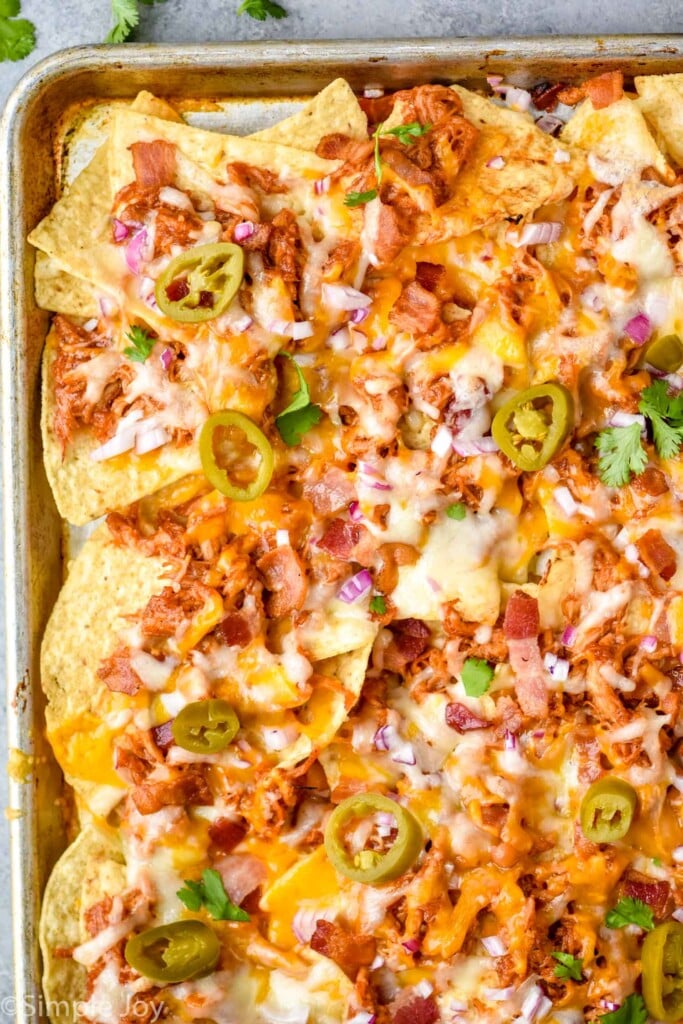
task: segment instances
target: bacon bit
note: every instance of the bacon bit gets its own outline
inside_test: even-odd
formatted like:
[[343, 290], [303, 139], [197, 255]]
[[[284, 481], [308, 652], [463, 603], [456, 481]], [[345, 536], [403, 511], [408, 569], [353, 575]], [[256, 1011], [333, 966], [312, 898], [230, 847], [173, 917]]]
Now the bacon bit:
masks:
[[213, 865], [220, 873], [226, 889], [231, 900], [237, 905], [241, 905], [244, 899], [262, 885], [268, 879], [268, 871], [265, 864], [256, 855], [245, 853], [247, 854], [232, 854], [216, 860]]
[[663, 918], [666, 914], [671, 894], [670, 884], [666, 881], [654, 879], [630, 868], [621, 880], [620, 888], [624, 891], [622, 895], [637, 899], [648, 905], [653, 911], [656, 918]]
[[159, 188], [173, 184], [176, 170], [176, 146], [161, 139], [153, 142], [136, 142], [129, 147], [132, 154], [136, 181], [141, 188]]
[[657, 497], [667, 493], [669, 489], [664, 473], [660, 470], [654, 467], [647, 467], [642, 473], [634, 477], [631, 483], [631, 487], [638, 493], [646, 496]]
[[621, 99], [623, 95], [623, 73], [619, 71], [611, 71], [586, 81], [583, 86], [586, 95], [590, 98], [595, 109], [602, 109]]
[[220, 641], [228, 646], [245, 647], [250, 643], [255, 634], [252, 620], [245, 612], [234, 612], [227, 615], [215, 629], [215, 634]]
[[445, 266], [424, 261], [418, 261], [416, 264], [416, 281], [422, 288], [433, 293], [438, 293], [441, 285], [445, 277], [446, 271]]
[[445, 711], [445, 716], [446, 724], [461, 734], [467, 731], [486, 728], [491, 724], [486, 720], [482, 719], [469, 710], [465, 705], [455, 702], [447, 704]]
[[347, 474], [337, 467], [332, 467], [322, 474], [320, 479], [303, 483], [303, 495], [311, 503], [316, 513], [320, 515], [327, 515], [332, 514], [349, 505], [356, 497], [354, 485]]
[[192, 768], [185, 771], [179, 771], [175, 778], [165, 781], [143, 783], [131, 791], [131, 797], [139, 813], [145, 815], [154, 813], [166, 806], [209, 805], [213, 804], [213, 796], [204, 777], [198, 769]]
[[160, 725], [153, 727], [151, 731], [153, 740], [157, 747], [162, 751], [166, 753], [175, 742], [172, 731], [172, 719]]
[[641, 560], [651, 571], [666, 581], [670, 580], [675, 574], [677, 566], [676, 553], [664, 538], [658, 529], [650, 529], [637, 540], [636, 544]]
[[198, 581], [190, 578], [184, 578], [177, 591], [170, 587], [165, 587], [160, 594], [151, 597], [142, 613], [140, 623], [143, 635], [167, 638], [175, 635], [181, 626], [193, 617], [207, 602], [213, 596], [213, 591]]
[[263, 576], [266, 588], [271, 592], [265, 605], [268, 615], [274, 618], [282, 618], [303, 607], [308, 590], [308, 583], [306, 578], [304, 565], [297, 553], [289, 546], [282, 546], [267, 552], [257, 563], [257, 568]]
[[136, 694], [142, 685], [142, 681], [130, 664], [130, 649], [126, 647], [119, 647], [111, 656], [103, 660], [98, 670], [97, 675], [111, 691], [124, 693], [130, 695]]
[[557, 97], [560, 102], [568, 106], [575, 106], [585, 98], [585, 91], [583, 86], [567, 86], [558, 93]]
[[228, 854], [243, 840], [248, 831], [248, 826], [244, 819], [236, 820], [223, 817], [219, 817], [209, 825], [208, 834], [211, 842], [221, 853]]
[[[163, 762], [163, 757], [153, 735], [153, 731], [140, 731], [133, 733], [127, 733], [117, 738], [114, 748], [114, 765], [117, 772], [135, 785], [143, 783], [155, 767]], [[173, 738], [171, 733], [171, 743], [173, 743]]]
[[540, 618], [537, 600], [521, 590], [516, 590], [510, 597], [506, 607], [504, 619], [504, 632], [506, 639], [511, 640], [537, 638], [540, 630]]
[[409, 1001], [398, 1007], [393, 1013], [391, 1020], [393, 1024], [435, 1024], [440, 1018], [438, 1007], [432, 996], [425, 997], [415, 996]]
[[533, 105], [539, 110], [544, 111], [551, 111], [556, 107], [559, 95], [566, 87], [564, 83], [559, 82], [554, 84], [542, 83], [534, 87], [531, 91]]
[[441, 304], [434, 294], [423, 287], [416, 281], [412, 281], [404, 287], [397, 301], [391, 310], [388, 319], [400, 330], [415, 334], [435, 333], [441, 323]]
[[335, 962], [351, 980], [355, 979], [361, 967], [369, 967], [376, 955], [376, 943], [374, 938], [370, 936], [363, 936], [349, 932], [341, 926], [335, 923], [323, 920], [319, 920], [316, 925], [316, 929], [310, 941], [310, 945], [313, 950]]
[[323, 536], [318, 542], [317, 547], [342, 561], [354, 561], [365, 567], [371, 566], [375, 551], [375, 543], [372, 535], [364, 525], [341, 519], [334, 519], [327, 528]]
[[387, 670], [401, 672], [411, 662], [423, 654], [428, 647], [431, 639], [431, 633], [427, 625], [420, 620], [413, 618], [395, 620], [388, 628], [394, 636], [383, 652], [383, 665]]

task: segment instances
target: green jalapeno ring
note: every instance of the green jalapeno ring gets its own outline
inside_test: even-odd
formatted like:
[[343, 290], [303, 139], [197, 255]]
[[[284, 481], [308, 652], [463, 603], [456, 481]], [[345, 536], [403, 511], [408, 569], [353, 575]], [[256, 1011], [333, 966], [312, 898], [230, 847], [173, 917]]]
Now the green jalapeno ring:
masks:
[[[375, 793], [365, 793], [351, 796], [338, 805], [329, 818], [325, 831], [325, 847], [329, 859], [338, 872], [353, 880], [367, 884], [380, 884], [400, 876], [414, 863], [423, 847], [424, 838], [420, 824], [411, 812], [389, 798]], [[398, 833], [390, 849], [384, 855], [371, 851], [363, 851], [352, 858], [344, 844], [344, 830], [346, 825], [355, 818], [371, 816], [376, 813], [390, 813], [396, 821]]]
[[629, 783], [621, 779], [607, 776], [593, 783], [586, 792], [581, 803], [580, 816], [581, 828], [586, 838], [596, 843], [610, 843], [624, 838], [629, 831], [637, 804], [637, 793]]
[[[221, 315], [228, 307], [238, 290], [243, 279], [244, 267], [243, 249], [233, 243], [213, 243], [193, 247], [174, 258], [158, 278], [155, 285], [155, 298], [162, 313], [181, 323], [196, 323], [208, 321]], [[208, 296], [212, 300], [210, 305], [205, 303]], [[169, 297], [169, 291], [173, 288], [173, 294]]]
[[650, 1016], [660, 1021], [673, 1022], [683, 1018], [683, 924], [675, 921], [669, 921], [658, 926], [646, 935], [641, 951], [642, 969], [642, 987], [644, 1000]]
[[[199, 450], [202, 467], [205, 475], [213, 487], [231, 499], [241, 501], [250, 501], [261, 495], [269, 485], [274, 470], [274, 454], [269, 441], [257, 425], [245, 415], [235, 411], [226, 410], [215, 413], [208, 418], [201, 429], [199, 440]], [[254, 448], [259, 457], [259, 464], [254, 479], [242, 488], [230, 478], [228, 470], [219, 465], [215, 450], [215, 435], [221, 429], [235, 429], [243, 434], [246, 442]]]
[[233, 740], [240, 728], [240, 722], [233, 708], [225, 701], [218, 698], [193, 702], [183, 707], [173, 720], [171, 726], [173, 737], [177, 745], [194, 753], [216, 753], [226, 748]]
[[127, 963], [142, 975], [158, 983], [171, 984], [182, 982], [201, 974], [207, 974], [215, 968], [220, 958], [221, 946], [219, 939], [212, 929], [199, 920], [186, 920], [155, 927], [130, 938], [126, 944], [124, 953]]
[[670, 334], [654, 339], [646, 347], [640, 362], [648, 364], [665, 373], [675, 373], [683, 364], [683, 342], [678, 334]]
[[[525, 471], [534, 471], [543, 468], [558, 451], [573, 425], [573, 402], [570, 392], [560, 384], [549, 382], [528, 389], [511, 396], [495, 414], [491, 429], [493, 437], [499, 447], [517, 467]], [[552, 407], [548, 413], [548, 402]]]

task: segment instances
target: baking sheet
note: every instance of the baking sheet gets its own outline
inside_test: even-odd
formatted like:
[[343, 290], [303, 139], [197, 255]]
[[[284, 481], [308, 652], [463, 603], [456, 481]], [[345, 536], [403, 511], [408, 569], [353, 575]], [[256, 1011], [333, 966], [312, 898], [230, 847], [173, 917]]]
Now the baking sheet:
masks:
[[[59, 775], [43, 734], [43, 704], [38, 671], [40, 638], [61, 582], [63, 561], [62, 528], [42, 468], [39, 425], [39, 366], [48, 317], [33, 302], [33, 255], [25, 236], [53, 204], [61, 165], [68, 180], [88, 157], [88, 145], [66, 146], [67, 129], [82, 121], [85, 108], [133, 97], [142, 88], [174, 98], [220, 101], [224, 107], [220, 122], [205, 110], [192, 116], [193, 123], [245, 133], [289, 115], [300, 101], [342, 74], [358, 92], [370, 85], [398, 88], [430, 81], [480, 83], [486, 74], [501, 74], [522, 87], [546, 79], [573, 81], [617, 67], [629, 75], [683, 70], [683, 37], [648, 37], [446, 40], [396, 40], [208, 45], [202, 48], [175, 46], [86, 47], [60, 52], [30, 71], [11, 96], [0, 124], [0, 228], [4, 256], [0, 269], [0, 426], [4, 503], [2, 516], [9, 745], [30, 758], [18, 757], [10, 781], [10, 817], [17, 1024], [32, 1024], [44, 1020], [37, 935], [40, 895], [49, 871], [66, 842], [69, 814]], [[88, 129], [96, 146], [97, 116]]]

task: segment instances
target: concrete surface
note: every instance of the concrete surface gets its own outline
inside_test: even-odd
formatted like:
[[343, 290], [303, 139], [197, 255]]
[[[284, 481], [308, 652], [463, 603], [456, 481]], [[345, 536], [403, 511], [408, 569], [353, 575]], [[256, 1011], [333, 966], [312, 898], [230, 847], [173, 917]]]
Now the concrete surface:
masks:
[[[593, 35], [683, 32], [683, 4], [677, 0], [610, 0], [587, 4], [573, 0], [376, 0], [336, 0], [331, 4], [315, 0], [281, 0], [290, 15], [285, 20], [260, 22], [236, 13], [239, 0], [168, 0], [165, 4], [142, 8], [142, 19], [136, 38], [144, 41], [193, 42], [274, 39], [418, 37], [432, 36], [531, 35], [571, 33]], [[33, 54], [22, 62], [0, 64], [0, 105], [4, 103], [12, 87], [31, 64], [66, 46], [102, 42], [111, 25], [109, 0], [24, 0], [21, 15], [35, 21], [39, 42]], [[6, 827], [0, 818], [0, 1011], [0, 1022], [16, 1020], [9, 997], [11, 990], [11, 956], [9, 922], [9, 887]], [[0, 765], [5, 765], [4, 703], [0, 702]], [[4, 774], [0, 781], [0, 807], [7, 805]], [[0, 648], [0, 680], [5, 678]]]

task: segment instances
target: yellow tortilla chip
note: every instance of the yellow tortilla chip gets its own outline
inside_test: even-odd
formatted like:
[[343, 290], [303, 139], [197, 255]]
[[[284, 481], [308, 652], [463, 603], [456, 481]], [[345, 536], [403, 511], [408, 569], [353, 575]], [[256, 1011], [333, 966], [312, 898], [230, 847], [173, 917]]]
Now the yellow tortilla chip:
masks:
[[639, 98], [638, 105], [655, 134], [658, 144], [678, 166], [683, 166], [683, 74], [639, 76], [634, 79]]
[[87, 969], [68, 957], [60, 956], [58, 951], [79, 945], [89, 937], [83, 922], [82, 912], [105, 895], [114, 895], [124, 888], [125, 878], [121, 856], [111, 838], [91, 826], [82, 831], [56, 864], [48, 881], [43, 897], [39, 931], [39, 938], [44, 968], [42, 982], [51, 1024], [75, 1024], [78, 1018], [77, 1007], [85, 998]]
[[90, 284], [67, 273], [50, 257], [39, 250], [36, 254], [34, 273], [35, 295], [37, 305], [43, 309], [77, 318], [89, 319], [100, 316], [100, 309], [95, 290]]
[[353, 91], [346, 80], [339, 78], [326, 87], [298, 113], [269, 128], [260, 131], [248, 137], [264, 142], [280, 143], [301, 149], [314, 151], [322, 138], [326, 135], [336, 132], [342, 133], [355, 139], [363, 139], [367, 137], [367, 119]]
[[639, 175], [648, 168], [654, 168], [668, 184], [673, 182], [675, 176], [653, 138], [637, 103], [626, 97], [606, 107], [596, 110], [590, 99], [585, 100], [562, 130], [561, 136], [562, 140], [590, 152], [588, 163], [596, 177], [613, 185], [619, 184], [632, 174]]

